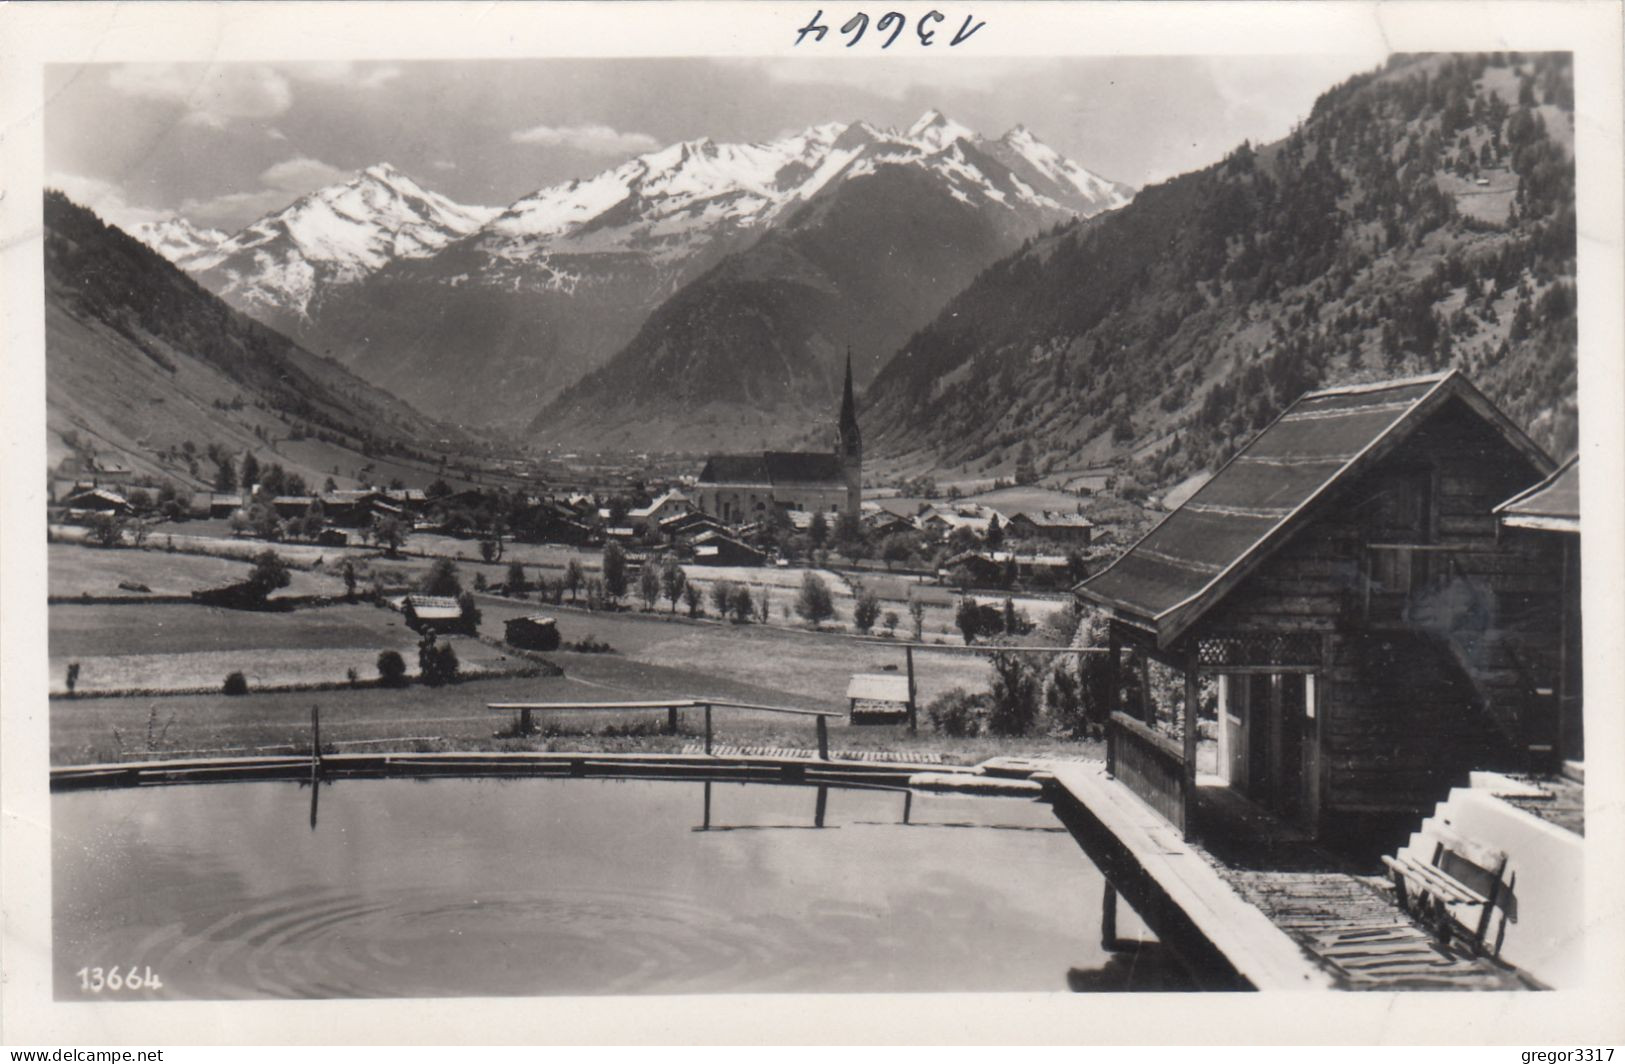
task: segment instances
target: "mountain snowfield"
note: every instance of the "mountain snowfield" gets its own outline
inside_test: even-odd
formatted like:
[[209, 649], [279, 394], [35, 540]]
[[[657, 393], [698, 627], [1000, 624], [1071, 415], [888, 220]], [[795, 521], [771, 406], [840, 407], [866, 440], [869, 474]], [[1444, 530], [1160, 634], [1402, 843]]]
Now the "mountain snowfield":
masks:
[[179, 215], [171, 215], [160, 219], [141, 223], [133, 227], [130, 234], [147, 245], [173, 263], [184, 268], [188, 262], [200, 255], [211, 250], [228, 239], [228, 234], [219, 230], [195, 225]]
[[680, 141], [586, 177], [542, 188], [500, 209], [461, 205], [425, 188], [386, 163], [370, 166], [349, 181], [312, 192], [224, 239], [202, 233], [190, 241], [153, 232], [154, 245], [228, 302], [440, 417], [472, 424], [524, 425], [546, 401], [621, 350], [658, 307], [729, 257], [814, 209], [827, 209], [834, 190], [885, 173], [907, 172], [943, 190], [958, 204], [1001, 218], [992, 227], [1026, 236], [1057, 220], [1099, 213], [1128, 203], [1134, 190], [1089, 172], [1019, 127], [992, 141], [932, 109], [903, 131], [858, 121], [825, 123], [755, 144], [726, 144], [708, 138]]
[[179, 262], [210, 289], [250, 313], [310, 321], [327, 287], [357, 283], [392, 261], [425, 257], [479, 228], [497, 212], [491, 208], [460, 205], [438, 193], [427, 190], [387, 163], [369, 166], [350, 181], [317, 190]]

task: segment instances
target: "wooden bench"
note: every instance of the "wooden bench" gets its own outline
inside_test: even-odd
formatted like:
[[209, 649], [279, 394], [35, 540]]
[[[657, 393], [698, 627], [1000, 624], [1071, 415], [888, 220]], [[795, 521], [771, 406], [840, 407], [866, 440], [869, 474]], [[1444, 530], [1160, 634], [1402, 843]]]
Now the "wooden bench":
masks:
[[1430, 926], [1447, 943], [1453, 938], [1464, 942], [1475, 957], [1483, 952], [1493, 914], [1499, 902], [1505, 922], [1505, 898], [1516, 881], [1503, 882], [1508, 862], [1507, 852], [1477, 844], [1438, 824], [1430, 824], [1424, 836], [1435, 841], [1431, 862], [1425, 863], [1409, 855], [1383, 856], [1383, 861], [1390, 871], [1400, 906]]

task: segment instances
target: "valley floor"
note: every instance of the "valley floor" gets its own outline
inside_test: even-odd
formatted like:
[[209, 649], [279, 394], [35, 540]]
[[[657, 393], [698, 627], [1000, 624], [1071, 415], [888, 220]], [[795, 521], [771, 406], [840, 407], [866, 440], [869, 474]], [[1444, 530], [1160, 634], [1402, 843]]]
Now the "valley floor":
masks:
[[[199, 554], [53, 543], [50, 547], [50, 758], [57, 765], [214, 753], [265, 753], [309, 749], [311, 707], [320, 706], [323, 744], [343, 749], [614, 749], [679, 750], [698, 735], [698, 713], [674, 737], [661, 734], [663, 714], [582, 714], [548, 722], [548, 733], [523, 739], [496, 736], [512, 724], [508, 715], [487, 711], [487, 702], [644, 700], [695, 697], [844, 711], [851, 674], [904, 669], [902, 648], [835, 629], [813, 633], [779, 615], [793, 600], [800, 571], [750, 570], [762, 582], [774, 581], [774, 624], [739, 624], [672, 614], [668, 604], [608, 612], [480, 595], [480, 637], [443, 636], [457, 651], [463, 679], [447, 686], [378, 687], [378, 653], [395, 649], [415, 677], [417, 636], [395, 611], [378, 604], [336, 602], [279, 612], [244, 612], [173, 601], [143, 601], [247, 576], [246, 562]], [[935, 752], [953, 760], [977, 760], [1003, 752], [1084, 754], [1087, 745], [1051, 740], [952, 739], [932, 733], [922, 707], [918, 735], [901, 726], [852, 726], [835, 719], [829, 742], [834, 750]], [[985, 657], [958, 649], [960, 637], [932, 631], [952, 619], [932, 616], [925, 637], [945, 645], [914, 652], [919, 706], [954, 687], [985, 692], [991, 677]], [[808, 749], [816, 743], [810, 719], [731, 710], [715, 718], [718, 742]], [[541, 656], [564, 669], [564, 676], [539, 675], [538, 663], [501, 643], [506, 620], [540, 612], [556, 617], [565, 643], [607, 643], [610, 654], [562, 650]], [[327, 549], [322, 567], [294, 574], [307, 594], [343, 595], [336, 556], [353, 554], [356, 567], [399, 566], [415, 576], [432, 562], [429, 558], [380, 559], [371, 551]], [[221, 692], [226, 674], [241, 671], [250, 693], [233, 697]], [[147, 585], [151, 594], [118, 589], [119, 582]], [[263, 543], [226, 543], [245, 555]], [[73, 695], [68, 694], [67, 674], [77, 664]], [[476, 565], [460, 563], [465, 585]]]

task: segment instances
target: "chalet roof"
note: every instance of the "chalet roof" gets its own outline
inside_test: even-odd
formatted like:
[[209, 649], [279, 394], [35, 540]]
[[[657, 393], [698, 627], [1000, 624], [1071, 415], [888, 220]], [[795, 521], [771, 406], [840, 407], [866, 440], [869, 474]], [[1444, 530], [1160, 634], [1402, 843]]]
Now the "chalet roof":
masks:
[[1459, 399], [1542, 472], [1552, 469], [1551, 459], [1458, 372], [1307, 392], [1225, 464], [1208, 482], [1105, 570], [1076, 587], [1082, 597], [1112, 609], [1118, 616], [1153, 629], [1164, 647], [1174, 641], [1283, 541], [1330, 491], [1389, 453], [1448, 400]]
[[1036, 511], [1018, 511], [1010, 515], [1010, 521], [1025, 520], [1040, 528], [1057, 528], [1062, 527], [1085, 528], [1094, 528], [1094, 523], [1083, 515], [1075, 512], [1038, 510]]
[[459, 618], [461, 614], [461, 609], [456, 599], [451, 597], [416, 594], [408, 594], [405, 600], [405, 605], [409, 605], [420, 620], [443, 620]]
[[1493, 511], [1506, 526], [1578, 533], [1580, 529], [1580, 480], [1577, 454], [1543, 480], [1500, 504]]
[[714, 455], [709, 458], [699, 477], [701, 483], [739, 483], [762, 484], [797, 483], [844, 483], [844, 473], [839, 458], [832, 452], [765, 452], [751, 455]]
[[905, 703], [909, 702], [907, 677], [895, 674], [854, 674], [851, 678], [846, 694], [847, 699]]
[[65, 504], [72, 506], [77, 504], [78, 508], [88, 508], [83, 504], [99, 502], [118, 508], [129, 506], [127, 499], [122, 495], [104, 488], [96, 487], [88, 490], [79, 491], [64, 500]]

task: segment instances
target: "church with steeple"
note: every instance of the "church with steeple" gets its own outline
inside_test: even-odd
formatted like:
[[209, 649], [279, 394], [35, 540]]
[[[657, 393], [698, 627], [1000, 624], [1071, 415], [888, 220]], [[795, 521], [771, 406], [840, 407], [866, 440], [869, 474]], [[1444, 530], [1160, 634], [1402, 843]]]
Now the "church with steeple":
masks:
[[848, 349], [836, 439], [830, 452], [772, 452], [709, 456], [694, 489], [699, 509], [730, 526], [770, 520], [774, 513], [822, 512], [828, 515], [852, 514], [856, 518], [861, 512], [863, 450], [855, 400], [850, 353]]

